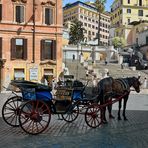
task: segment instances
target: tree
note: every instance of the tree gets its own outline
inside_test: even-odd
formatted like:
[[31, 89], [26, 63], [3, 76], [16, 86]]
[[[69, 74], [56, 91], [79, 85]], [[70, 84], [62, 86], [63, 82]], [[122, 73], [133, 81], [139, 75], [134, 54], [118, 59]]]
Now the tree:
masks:
[[94, 4], [97, 9], [99, 15], [98, 28], [98, 37], [97, 35], [98, 41], [98, 46], [100, 46], [101, 45], [100, 40], [100, 29], [101, 17], [101, 13], [104, 11], [105, 7], [106, 0], [96, 0]]
[[115, 48], [121, 48], [125, 46], [125, 39], [122, 37], [114, 37], [112, 42], [113, 42], [114, 49]]
[[69, 40], [69, 44], [72, 44], [77, 45], [81, 42], [84, 41], [85, 37], [84, 38], [84, 33], [85, 29], [82, 27], [83, 25], [81, 21], [75, 20], [76, 21], [72, 22], [70, 29], [69, 37], [70, 35]]

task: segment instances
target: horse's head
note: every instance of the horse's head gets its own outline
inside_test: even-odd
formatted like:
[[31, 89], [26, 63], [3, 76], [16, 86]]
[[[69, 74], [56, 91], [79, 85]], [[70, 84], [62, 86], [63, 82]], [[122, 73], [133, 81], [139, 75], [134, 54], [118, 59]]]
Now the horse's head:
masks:
[[132, 77], [132, 82], [131, 82], [133, 87], [134, 87], [135, 90], [138, 94], [140, 91], [140, 84], [141, 86], [140, 80], [139, 82], [140, 77], [136, 78], [137, 77]]

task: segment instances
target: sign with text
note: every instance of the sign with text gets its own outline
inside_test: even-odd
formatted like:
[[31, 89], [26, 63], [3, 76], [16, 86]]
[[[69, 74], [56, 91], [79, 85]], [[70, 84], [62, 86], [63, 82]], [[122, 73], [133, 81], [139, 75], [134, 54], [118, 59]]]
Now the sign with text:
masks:
[[38, 68], [30, 68], [30, 80], [38, 80]]

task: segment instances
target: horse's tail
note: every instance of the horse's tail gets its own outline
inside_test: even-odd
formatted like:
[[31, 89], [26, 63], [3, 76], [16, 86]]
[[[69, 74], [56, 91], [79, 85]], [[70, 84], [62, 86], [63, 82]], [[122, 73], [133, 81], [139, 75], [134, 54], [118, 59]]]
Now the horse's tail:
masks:
[[96, 100], [97, 104], [99, 101], [101, 103], [103, 99], [103, 93], [104, 93], [100, 83], [98, 83], [98, 88], [97, 86], [98, 89], [97, 90], [98, 96]]

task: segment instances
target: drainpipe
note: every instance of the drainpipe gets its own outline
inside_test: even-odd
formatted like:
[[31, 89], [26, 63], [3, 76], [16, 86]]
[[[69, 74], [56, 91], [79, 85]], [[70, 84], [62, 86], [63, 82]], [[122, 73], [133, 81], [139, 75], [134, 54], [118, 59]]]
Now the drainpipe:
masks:
[[32, 63], [35, 63], [35, 0], [33, 0], [33, 34], [32, 47]]

